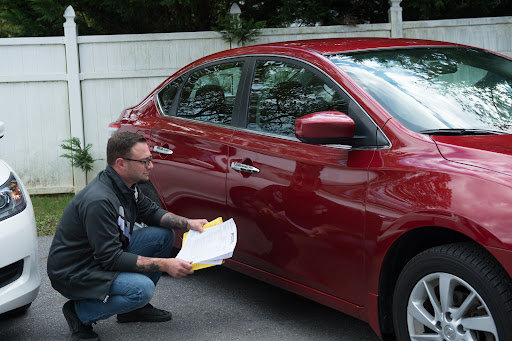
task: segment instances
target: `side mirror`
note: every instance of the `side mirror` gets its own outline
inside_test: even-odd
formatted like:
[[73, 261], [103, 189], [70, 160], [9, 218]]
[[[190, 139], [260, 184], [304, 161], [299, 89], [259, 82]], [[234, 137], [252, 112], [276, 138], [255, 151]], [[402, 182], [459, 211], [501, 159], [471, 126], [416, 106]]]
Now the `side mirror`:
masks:
[[295, 121], [295, 134], [298, 139], [303, 142], [315, 144], [349, 144], [355, 133], [355, 122], [347, 115], [337, 111], [326, 111], [322, 112], [318, 112], [306, 115], [299, 118]]
[[4, 135], [4, 122], [0, 121], [0, 137], [1, 139]]

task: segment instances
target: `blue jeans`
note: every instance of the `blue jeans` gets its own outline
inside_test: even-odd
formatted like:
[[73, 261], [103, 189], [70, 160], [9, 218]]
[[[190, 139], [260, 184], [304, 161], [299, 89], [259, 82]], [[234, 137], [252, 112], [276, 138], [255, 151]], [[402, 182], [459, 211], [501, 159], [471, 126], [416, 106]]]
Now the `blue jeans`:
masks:
[[[100, 300], [86, 299], [81, 299], [73, 297], [68, 297], [74, 301], [76, 313], [79, 318], [84, 324], [88, 325], [100, 320], [105, 319], [116, 314], [126, 313], [145, 306], [150, 300], [152, 296], [156, 285], [162, 273], [158, 272], [137, 273], [133, 272], [121, 272], [113, 282], [108, 294], [110, 296], [106, 302]], [[128, 251], [135, 254], [147, 257], [165, 258], [169, 258], [171, 253], [174, 240], [174, 231], [158, 227], [144, 227], [133, 232]]]

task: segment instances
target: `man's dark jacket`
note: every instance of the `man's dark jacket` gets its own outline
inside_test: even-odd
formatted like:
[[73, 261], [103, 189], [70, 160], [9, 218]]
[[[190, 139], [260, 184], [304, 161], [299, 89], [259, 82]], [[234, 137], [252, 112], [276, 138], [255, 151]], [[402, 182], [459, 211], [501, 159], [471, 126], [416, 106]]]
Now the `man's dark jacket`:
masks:
[[50, 250], [47, 265], [48, 273], [52, 286], [64, 296], [105, 300], [113, 281], [120, 272], [131, 272], [135, 271], [137, 255], [126, 252], [133, 227], [135, 222], [143, 222], [149, 225], [158, 226], [162, 217], [167, 211], [161, 209], [153, 202], [142, 194], [137, 185], [129, 188], [112, 167], [108, 166], [94, 180], [76, 195], [66, 207], [56, 231]]

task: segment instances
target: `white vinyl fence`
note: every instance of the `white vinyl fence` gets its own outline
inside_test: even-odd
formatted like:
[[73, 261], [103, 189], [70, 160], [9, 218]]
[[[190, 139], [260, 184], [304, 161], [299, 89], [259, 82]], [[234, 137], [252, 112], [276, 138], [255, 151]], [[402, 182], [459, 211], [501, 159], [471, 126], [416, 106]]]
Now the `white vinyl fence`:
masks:
[[[95, 159], [104, 159], [95, 162], [94, 168], [88, 175], [88, 182], [105, 166], [105, 147], [109, 134], [106, 126], [118, 117], [122, 109], [137, 104], [160, 83], [177, 70], [194, 60], [209, 54], [230, 48], [217, 32], [208, 32], [95, 36], [78, 36], [74, 20], [74, 10], [69, 6], [65, 14], [64, 37], [24, 38], [0, 38], [0, 120], [5, 123], [5, 136], [0, 142], [0, 158], [8, 162], [20, 176], [32, 194], [75, 192], [81, 189], [87, 182], [83, 173], [71, 167], [69, 161], [59, 156], [64, 152], [59, 146], [63, 140], [75, 136], [92, 145], [91, 153]], [[261, 43], [291, 40], [336, 37], [396, 37], [417, 38], [448, 41], [482, 47], [512, 56], [512, 17], [406, 22], [401, 21], [400, 0], [391, 0], [390, 23], [352, 26], [309, 27], [275, 29], [264, 29], [256, 43]]]

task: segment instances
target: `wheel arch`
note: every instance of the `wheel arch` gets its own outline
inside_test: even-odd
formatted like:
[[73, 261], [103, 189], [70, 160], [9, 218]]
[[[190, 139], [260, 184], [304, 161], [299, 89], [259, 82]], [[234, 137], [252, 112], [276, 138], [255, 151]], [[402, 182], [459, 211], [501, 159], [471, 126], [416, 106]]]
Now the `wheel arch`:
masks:
[[425, 226], [408, 231], [398, 238], [389, 249], [382, 264], [379, 281], [378, 310], [379, 322], [379, 326], [383, 339], [385, 340], [394, 334], [392, 312], [392, 306], [393, 294], [398, 277], [405, 266], [413, 257], [425, 250], [433, 247], [448, 244], [459, 242], [470, 242], [478, 244], [467, 236], [454, 230], [437, 226]]

